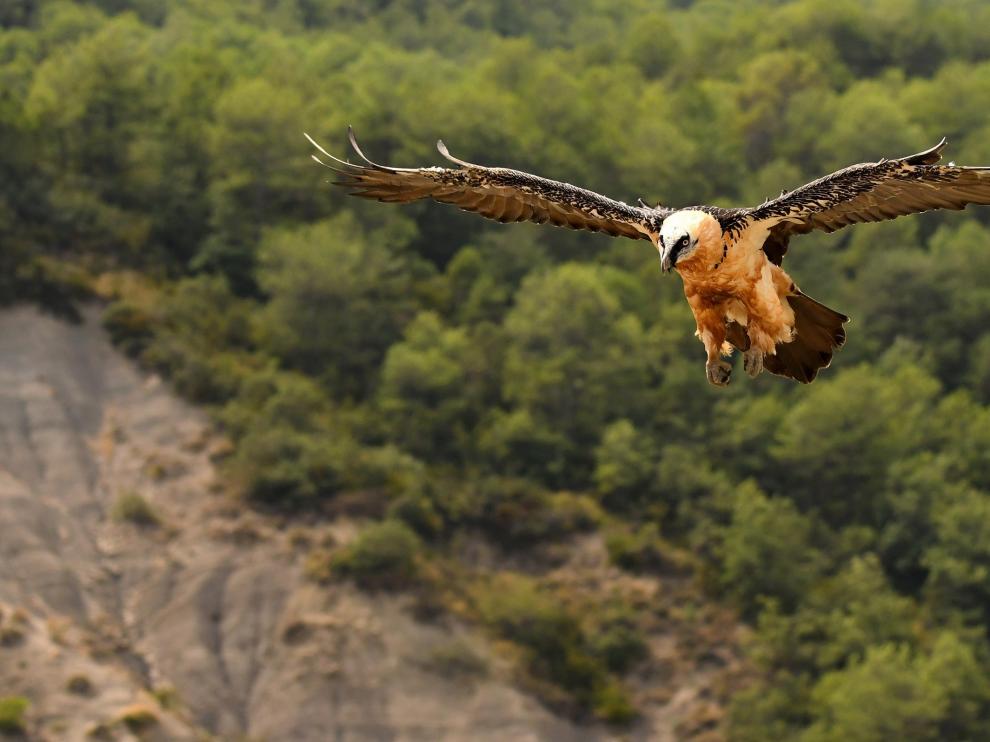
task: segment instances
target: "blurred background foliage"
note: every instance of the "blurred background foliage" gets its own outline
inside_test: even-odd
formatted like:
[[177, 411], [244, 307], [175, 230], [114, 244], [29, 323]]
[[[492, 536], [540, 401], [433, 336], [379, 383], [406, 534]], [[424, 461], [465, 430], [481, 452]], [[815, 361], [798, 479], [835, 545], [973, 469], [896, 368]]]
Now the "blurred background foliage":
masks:
[[[309, 159], [303, 129], [342, 155], [344, 127], [353, 124], [370, 156], [395, 165], [435, 164], [438, 135], [464, 160], [511, 166], [586, 186], [630, 202], [749, 204], [853, 161], [910, 154], [948, 136], [951, 159], [968, 164], [990, 163], [990, 6], [981, 0], [727, 1], [319, 0], [7, 0], [0, 9], [0, 299], [35, 301], [66, 314], [87, 290], [113, 297], [105, 323], [122, 348], [211, 410], [234, 444], [225, 469], [248, 503], [286, 513], [359, 505], [369, 530], [345, 551], [312, 555], [317, 579], [349, 576], [373, 586], [428, 582], [440, 563], [456, 567], [458, 539], [478, 532], [512, 553], [529, 553], [577, 532], [602, 531], [616, 565], [635, 572], [690, 566], [709, 595], [732, 603], [752, 626], [756, 681], [735, 695], [728, 733], [735, 740], [966, 740], [990, 736], [990, 210], [931, 215], [794, 240], [787, 266], [808, 293], [854, 317], [846, 347], [812, 387], [767, 376], [715, 391], [705, 381], [702, 352], [677, 279], [662, 278], [649, 245], [528, 225], [505, 227], [427, 203], [398, 208], [347, 199]], [[580, 606], [527, 575], [509, 573], [473, 581], [465, 594], [478, 621], [519, 648], [523, 671], [548, 704], [620, 722], [636, 714], [620, 678], [644, 651], [635, 606]]]

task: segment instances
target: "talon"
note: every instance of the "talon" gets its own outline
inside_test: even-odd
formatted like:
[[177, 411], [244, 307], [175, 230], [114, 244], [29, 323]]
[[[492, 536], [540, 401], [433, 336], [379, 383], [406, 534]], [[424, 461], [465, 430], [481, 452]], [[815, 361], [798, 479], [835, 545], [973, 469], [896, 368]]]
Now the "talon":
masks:
[[707, 376], [710, 383], [717, 386], [725, 386], [729, 384], [732, 368], [731, 364], [723, 360], [709, 361], [706, 365]]
[[744, 353], [743, 360], [744, 369], [749, 376], [755, 378], [761, 373], [764, 367], [764, 352], [754, 347], [748, 350]]

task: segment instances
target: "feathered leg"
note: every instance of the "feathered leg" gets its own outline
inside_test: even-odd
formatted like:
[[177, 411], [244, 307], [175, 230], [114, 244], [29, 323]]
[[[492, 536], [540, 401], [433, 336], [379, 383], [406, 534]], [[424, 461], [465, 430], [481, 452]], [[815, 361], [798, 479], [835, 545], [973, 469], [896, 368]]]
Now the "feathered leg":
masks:
[[732, 352], [726, 341], [726, 328], [723, 312], [716, 308], [708, 308], [697, 310], [692, 304], [697, 324], [697, 335], [701, 340], [707, 353], [706, 372], [709, 382], [717, 386], [724, 386], [729, 383], [732, 369], [731, 364], [721, 358], [726, 351]]
[[753, 378], [757, 377], [762, 371], [764, 367], [764, 351], [757, 346], [753, 346], [743, 354], [743, 361], [744, 369], [749, 376]]

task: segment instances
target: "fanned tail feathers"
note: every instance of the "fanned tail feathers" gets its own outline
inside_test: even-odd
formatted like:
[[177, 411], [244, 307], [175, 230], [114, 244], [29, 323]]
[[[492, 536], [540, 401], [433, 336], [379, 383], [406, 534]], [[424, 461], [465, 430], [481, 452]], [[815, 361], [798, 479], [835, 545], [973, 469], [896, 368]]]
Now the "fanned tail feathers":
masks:
[[767, 355], [764, 359], [765, 367], [772, 373], [794, 379], [802, 383], [809, 383], [815, 379], [819, 370], [830, 365], [834, 351], [845, 343], [846, 336], [843, 324], [849, 321], [848, 317], [831, 309], [801, 292], [787, 297], [788, 301], [795, 314], [796, 338], [790, 342], [777, 344], [775, 355]]

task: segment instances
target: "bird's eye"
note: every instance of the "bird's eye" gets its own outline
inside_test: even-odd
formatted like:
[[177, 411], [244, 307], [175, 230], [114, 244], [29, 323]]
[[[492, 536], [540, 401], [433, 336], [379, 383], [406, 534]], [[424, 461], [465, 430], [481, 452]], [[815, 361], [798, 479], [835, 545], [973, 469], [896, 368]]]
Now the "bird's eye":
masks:
[[683, 246], [687, 246], [688, 244], [689, 239], [687, 235], [685, 235], [679, 240], [678, 245]]

